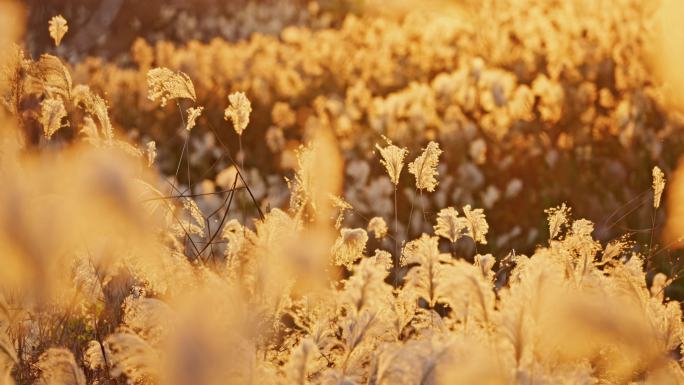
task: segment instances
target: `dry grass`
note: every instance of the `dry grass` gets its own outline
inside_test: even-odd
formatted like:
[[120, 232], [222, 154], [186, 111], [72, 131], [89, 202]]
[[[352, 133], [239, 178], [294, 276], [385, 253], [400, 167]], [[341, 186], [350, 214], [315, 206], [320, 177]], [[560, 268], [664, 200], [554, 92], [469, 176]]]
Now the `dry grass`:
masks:
[[[256, 35], [246, 42], [193, 43], [183, 48], [160, 42], [154, 49], [141, 41], [134, 48], [138, 69], [126, 69], [94, 59], [70, 65], [53, 53], [32, 60], [15, 45], [21, 25], [20, 9], [0, 3], [0, 15], [18, 15], [0, 27], [2, 106], [0, 117], [0, 384], [368, 384], [684, 384], [682, 309], [669, 293], [682, 272], [673, 256], [667, 259], [671, 270], [658, 272], [657, 258], [680, 242], [682, 172], [643, 156], [676, 141], [677, 109], [662, 102], [663, 85], [638, 57], [647, 50], [651, 11], [633, 1], [556, 3], [528, 0], [505, 3], [486, 1], [477, 8], [462, 7], [455, 15], [472, 15], [468, 23], [450, 14], [425, 25], [427, 15], [398, 8], [386, 15], [349, 16], [339, 29], [312, 31], [302, 28], [284, 28], [279, 39]], [[486, 174], [491, 187], [518, 163], [542, 159], [550, 165], [561, 151], [592, 159], [594, 151], [610, 153], [618, 143], [623, 153], [599, 158], [614, 165], [636, 160], [648, 187], [605, 221], [610, 224], [626, 211], [640, 209], [639, 224], [649, 231], [647, 243], [633, 230], [607, 243], [591, 220], [573, 217], [579, 210], [547, 198], [546, 224], [526, 227], [526, 217], [517, 216], [514, 229], [502, 229], [495, 202], [548, 192], [573, 173], [560, 167], [538, 177], [543, 187], [512, 180], [478, 193], [468, 190]], [[535, 245], [526, 256], [510, 246], [522, 231], [549, 234], [527, 240]], [[662, 198], [668, 208], [667, 244], [658, 246], [657, 223]], [[57, 18], [47, 30], [58, 44], [69, 44], [66, 24]], [[544, 217], [532, 204], [519, 208], [531, 218]], [[487, 14], [496, 28], [479, 29]]]

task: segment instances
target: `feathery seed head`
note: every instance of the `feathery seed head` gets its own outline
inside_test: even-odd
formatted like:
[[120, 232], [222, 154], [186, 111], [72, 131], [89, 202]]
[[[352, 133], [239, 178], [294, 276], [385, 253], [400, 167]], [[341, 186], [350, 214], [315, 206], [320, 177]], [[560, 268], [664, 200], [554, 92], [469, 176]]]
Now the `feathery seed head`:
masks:
[[156, 146], [156, 142], [154, 141], [150, 141], [146, 143], [146, 152], [148, 163], [148, 167], [151, 167], [155, 160], [157, 155]]
[[160, 100], [163, 108], [170, 99], [185, 98], [190, 99], [196, 102], [196, 95], [193, 83], [187, 74], [180, 72], [175, 73], [171, 70], [167, 68], [153, 68], [147, 72], [148, 98], [153, 101]]
[[383, 148], [376, 144], [376, 147], [380, 152], [382, 158], [381, 162], [386, 169], [392, 183], [397, 187], [401, 172], [404, 165], [404, 159], [408, 152], [407, 149], [398, 147], [392, 144], [390, 140], [386, 139], [388, 141], [388, 145]]
[[64, 125], [61, 120], [67, 116], [65, 107], [61, 99], [49, 99], [45, 99], [41, 104], [41, 110], [40, 121], [43, 126], [44, 136], [49, 140], [55, 132], [59, 130], [61, 127], [68, 126], [68, 122]]
[[486, 238], [485, 237], [489, 230], [489, 226], [486, 220], [484, 212], [481, 208], [471, 210], [470, 205], [466, 205], [462, 209], [467, 220], [466, 235], [470, 236], [476, 243], [487, 244]]
[[653, 203], [653, 207], [657, 209], [660, 205], [661, 197], [664, 190], [666, 180], [664, 174], [661, 169], [656, 165], [652, 170], [652, 179], [653, 177], [652, 185], [654, 193]]
[[387, 225], [383, 217], [373, 217], [368, 224], [368, 231], [373, 233], [376, 239], [382, 239], [387, 235], [388, 229]]
[[546, 209], [545, 212], [548, 216], [548, 221], [550, 236], [549, 234], [550, 239], [555, 239], [559, 235], [563, 228], [569, 221], [571, 213], [571, 208], [567, 207], [565, 203], [562, 203], [560, 206], [552, 208]]
[[353, 263], [363, 256], [368, 239], [368, 235], [365, 229], [357, 228], [352, 229], [348, 228], [341, 228], [340, 235], [333, 246], [333, 257], [334, 255], [336, 265], [344, 266], [351, 270]]
[[228, 96], [230, 104], [224, 111], [224, 119], [226, 120], [230, 119], [232, 122], [235, 130], [238, 135], [241, 135], [246, 128], [249, 122], [250, 113], [252, 112], [251, 104], [249, 100], [243, 92], [236, 92]]
[[420, 190], [426, 190], [430, 192], [433, 192], [438, 184], [438, 181], [435, 176], [438, 176], [438, 172], [436, 168], [439, 162], [439, 157], [442, 152], [437, 142], [430, 141], [421, 155], [408, 165], [409, 172], [415, 176], [416, 180], [416, 188]]
[[58, 15], [51, 18], [49, 22], [49, 33], [51, 37], [55, 42], [56, 46], [60, 46], [62, 40], [64, 36], [67, 32], [69, 28], [68, 27], [66, 19], [61, 15]]
[[187, 109], [187, 117], [186, 130], [189, 131], [196, 125], [196, 121], [202, 113], [204, 107], [191, 107]]
[[434, 228], [435, 234], [450, 240], [453, 244], [455, 242], [463, 236], [465, 231], [467, 231], [468, 223], [467, 219], [463, 217], [459, 217], [458, 211], [452, 207], [448, 207], [441, 210], [440, 211], [437, 216], [437, 222]]

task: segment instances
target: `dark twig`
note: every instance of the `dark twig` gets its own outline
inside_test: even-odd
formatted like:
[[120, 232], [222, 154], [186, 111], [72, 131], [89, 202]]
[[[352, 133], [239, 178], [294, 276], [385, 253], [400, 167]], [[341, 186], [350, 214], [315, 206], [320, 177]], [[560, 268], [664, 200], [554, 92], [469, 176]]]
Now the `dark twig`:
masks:
[[259, 214], [259, 215], [262, 220], [265, 218], [263, 213], [257, 201], [242, 174], [239, 168], [237, 162], [233, 158], [230, 152], [230, 150], [220, 138], [214, 126], [208, 121], [208, 125], [214, 134], [216, 138], [226, 152], [226, 154], [234, 167], [236, 168], [237, 174], [244, 185], [253, 202], [254, 205]]
[[[222, 229], [229, 212], [235, 193], [235, 191], [232, 191], [229, 195], [230, 197], [227, 206], [220, 222], [215, 232], [211, 236], [206, 245], [199, 251], [200, 256], [212, 243], [215, 238]], [[234, 190], [236, 184], [237, 184], [238, 177], [237, 174], [233, 183], [233, 190]]]
[[224, 193], [228, 193], [237, 190], [244, 189], [244, 186], [238, 186], [234, 189], [227, 189], [213, 192], [203, 193], [190, 194], [186, 195], [182, 192], [178, 195], [163, 196], [154, 198], [149, 198], [142, 201], [143, 202], [153, 201], [160, 200], [166, 200], [184, 198], [191, 198], [203, 196], [216, 195]]

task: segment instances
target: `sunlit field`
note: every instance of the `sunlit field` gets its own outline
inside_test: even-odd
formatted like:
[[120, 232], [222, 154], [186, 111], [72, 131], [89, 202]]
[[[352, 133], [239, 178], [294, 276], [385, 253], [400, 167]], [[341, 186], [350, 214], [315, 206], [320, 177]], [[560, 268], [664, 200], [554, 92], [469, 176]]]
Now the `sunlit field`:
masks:
[[684, 258], [684, 56], [684, 4], [676, 0], [229, 0], [23, 0], [0, 0], [0, 385], [221, 385], [225, 384], [284, 385], [684, 385]]

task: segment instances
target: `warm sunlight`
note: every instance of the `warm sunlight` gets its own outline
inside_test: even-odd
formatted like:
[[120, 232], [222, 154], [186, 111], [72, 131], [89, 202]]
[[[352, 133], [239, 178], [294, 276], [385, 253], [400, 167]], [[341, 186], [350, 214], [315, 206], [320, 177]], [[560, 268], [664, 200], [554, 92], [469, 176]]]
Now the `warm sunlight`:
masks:
[[684, 69], [684, 7], [676, 0], [99, 0], [0, 0], [0, 385], [296, 385], [684, 385], [682, 302], [684, 298]]

